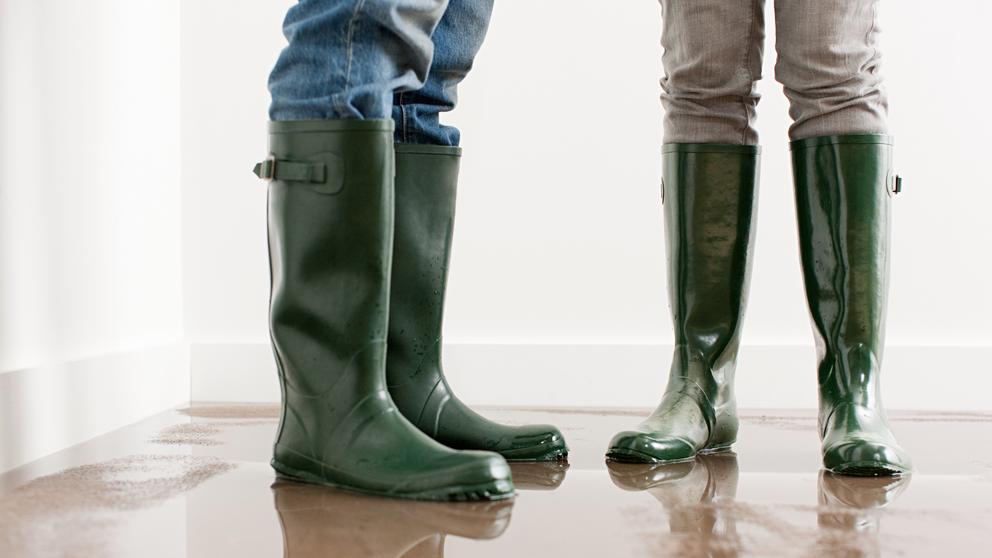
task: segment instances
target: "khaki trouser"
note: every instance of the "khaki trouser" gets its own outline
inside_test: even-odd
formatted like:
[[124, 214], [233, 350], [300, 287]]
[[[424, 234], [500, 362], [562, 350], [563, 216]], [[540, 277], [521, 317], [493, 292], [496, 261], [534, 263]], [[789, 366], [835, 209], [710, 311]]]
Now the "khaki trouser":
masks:
[[[761, 77], [764, 36], [764, 0], [661, 0], [663, 22], [662, 41], [665, 76], [661, 79], [665, 142], [755, 144], [759, 141], [754, 122], [759, 97], [755, 85]], [[789, 131], [790, 139], [840, 134], [887, 133], [887, 101], [879, 69], [877, 10], [880, 0], [774, 0], [777, 58], [774, 77], [784, 86], [793, 123]]]

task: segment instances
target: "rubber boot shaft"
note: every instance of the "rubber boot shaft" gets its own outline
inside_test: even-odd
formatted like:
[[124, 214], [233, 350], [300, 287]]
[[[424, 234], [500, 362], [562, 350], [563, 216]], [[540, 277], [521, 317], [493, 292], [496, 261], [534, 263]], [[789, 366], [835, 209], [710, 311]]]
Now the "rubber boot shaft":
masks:
[[861, 475], [901, 474], [911, 471], [911, 462], [890, 431], [881, 400], [879, 374], [882, 362], [889, 269], [890, 204], [896, 178], [892, 171], [892, 141], [888, 135], [862, 135], [828, 136], [795, 141], [791, 143], [803, 278], [818, 354], [819, 422], [825, 468], [835, 473]]
[[758, 146], [711, 144], [667, 144], [663, 154], [663, 193], [669, 298], [675, 332], [675, 345], [668, 383], [660, 406], [634, 430], [621, 432], [611, 441], [607, 456], [615, 461], [664, 462], [692, 459], [698, 452], [727, 450], [735, 440], [738, 428], [733, 382], [751, 269], [759, 164]]
[[270, 179], [268, 195], [269, 252], [271, 273], [270, 330], [282, 391], [282, 411], [272, 464], [281, 476], [372, 494], [426, 500], [496, 499], [511, 496], [513, 489], [506, 460], [490, 452], [458, 452], [433, 441], [404, 419], [392, 403], [385, 384], [385, 367], [392, 246], [394, 158], [391, 121], [333, 121], [270, 122], [270, 158], [256, 167], [257, 173]]
[[462, 403], [452, 391], [444, 375], [441, 360], [443, 311], [451, 247], [460, 156], [460, 148], [428, 145], [396, 144], [396, 201], [387, 372], [390, 393], [400, 411], [421, 430], [444, 445], [458, 449], [487, 450], [498, 452], [510, 461], [542, 461], [564, 459], [568, 448], [559, 430], [549, 425], [506, 426], [486, 419]]

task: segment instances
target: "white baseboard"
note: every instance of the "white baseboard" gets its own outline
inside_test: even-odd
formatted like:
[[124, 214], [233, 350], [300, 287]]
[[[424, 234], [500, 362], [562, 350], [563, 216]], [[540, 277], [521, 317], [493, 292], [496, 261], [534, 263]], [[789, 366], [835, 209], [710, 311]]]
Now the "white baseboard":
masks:
[[[671, 346], [636, 344], [450, 344], [444, 346], [445, 373], [461, 399], [471, 404], [556, 407], [629, 407], [644, 408], [656, 406], [664, 386], [670, 362]], [[917, 410], [957, 410], [992, 411], [992, 375], [983, 363], [992, 363], [992, 346], [889, 346], [886, 350], [883, 378], [885, 403], [889, 409]], [[191, 348], [192, 393], [193, 401], [242, 401], [275, 402], [280, 398], [271, 348], [263, 343], [238, 344], [194, 344]], [[744, 346], [740, 357], [736, 385], [740, 407], [775, 409], [816, 408], [815, 352], [811, 346]]]
[[0, 473], [9, 470], [44, 456], [140, 420], [189, 400], [190, 387], [189, 375], [183, 372], [189, 369], [189, 352], [186, 344], [178, 344], [92, 358], [79, 361], [0, 373]]

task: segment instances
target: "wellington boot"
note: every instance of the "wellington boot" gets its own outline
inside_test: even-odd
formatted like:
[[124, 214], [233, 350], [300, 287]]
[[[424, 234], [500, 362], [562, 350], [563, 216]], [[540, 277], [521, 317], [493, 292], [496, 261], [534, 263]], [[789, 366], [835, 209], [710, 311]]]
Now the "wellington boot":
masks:
[[492, 539], [501, 535], [510, 523], [513, 501], [462, 503], [411, 502], [371, 497], [332, 490], [324, 487], [277, 481], [272, 488], [283, 534], [284, 558], [309, 558], [319, 556], [334, 556], [362, 558], [395, 558], [444, 557], [445, 538], [449, 535], [478, 540]]
[[890, 136], [868, 134], [818, 137], [791, 142], [802, 266], [806, 293], [818, 352], [819, 408], [819, 431], [822, 441], [824, 467], [833, 473], [870, 476], [910, 473], [912, 467], [908, 456], [897, 443], [887, 423], [880, 396], [879, 374], [882, 360], [888, 279], [890, 197], [900, 189], [900, 181], [892, 172], [892, 150]]
[[666, 236], [669, 298], [675, 332], [675, 346], [668, 383], [660, 406], [634, 430], [621, 432], [612, 439], [606, 455], [610, 460], [647, 463], [689, 460], [699, 453], [726, 450], [736, 441], [738, 426], [733, 381], [750, 273], [756, 203], [759, 151], [757, 146], [711, 144], [667, 144], [663, 156], [663, 196]]
[[256, 174], [269, 180], [268, 221], [271, 278], [270, 329], [282, 392], [282, 409], [272, 465], [281, 476], [376, 495], [425, 500], [469, 500], [509, 498], [514, 491], [507, 462], [496, 453], [455, 451], [429, 438], [405, 419], [392, 402], [385, 383], [386, 346], [393, 229], [394, 158], [391, 121], [330, 120], [270, 123], [270, 158], [256, 166]]
[[453, 393], [444, 375], [441, 362], [441, 336], [444, 300], [454, 218], [460, 148], [428, 145], [396, 144], [396, 202], [387, 368], [388, 391], [401, 412], [422, 431], [446, 446], [464, 450], [487, 450], [497, 452], [510, 461], [546, 461], [566, 458], [567, 449], [563, 436], [554, 426], [546, 425], [506, 426], [486, 419], [461, 402]]

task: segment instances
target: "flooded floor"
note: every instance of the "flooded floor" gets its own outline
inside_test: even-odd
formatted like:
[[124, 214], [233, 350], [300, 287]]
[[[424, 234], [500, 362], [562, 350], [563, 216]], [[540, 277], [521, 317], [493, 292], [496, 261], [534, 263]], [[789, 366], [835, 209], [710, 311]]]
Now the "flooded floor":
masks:
[[668, 466], [606, 465], [601, 454], [612, 434], [637, 422], [639, 414], [631, 411], [483, 409], [489, 417], [510, 423], [551, 422], [562, 428], [571, 448], [570, 465], [532, 464], [512, 467], [518, 495], [514, 500], [491, 503], [423, 503], [375, 498], [277, 480], [267, 464], [276, 425], [276, 406], [199, 404], [159, 415], [0, 476], [0, 556], [278, 557], [587, 556], [825, 556], [830, 557], [988, 555], [984, 538], [992, 529], [992, 414], [892, 413], [894, 428], [918, 467], [914, 476], [898, 479], [853, 479], [820, 473], [814, 414], [799, 412], [745, 412], [736, 452]]

